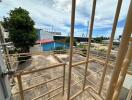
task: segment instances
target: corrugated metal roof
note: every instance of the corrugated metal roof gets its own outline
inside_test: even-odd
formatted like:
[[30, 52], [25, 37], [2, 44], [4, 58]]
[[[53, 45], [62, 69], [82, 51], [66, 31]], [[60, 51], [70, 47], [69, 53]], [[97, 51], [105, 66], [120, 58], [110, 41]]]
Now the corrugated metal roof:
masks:
[[42, 39], [44, 40], [37, 40], [36, 43], [43, 43], [41, 44], [47, 43], [54, 42], [54, 40], [46, 39]]

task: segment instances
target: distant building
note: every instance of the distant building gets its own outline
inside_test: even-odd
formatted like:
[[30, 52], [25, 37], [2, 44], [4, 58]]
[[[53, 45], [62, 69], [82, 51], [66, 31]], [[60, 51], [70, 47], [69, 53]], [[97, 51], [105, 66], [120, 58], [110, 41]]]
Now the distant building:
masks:
[[61, 32], [48, 32], [54, 35], [61, 35]]
[[[88, 38], [84, 37], [74, 37], [74, 39], [78, 42], [88, 42]], [[60, 35], [62, 36], [54, 36], [54, 40], [63, 40], [69, 37], [70, 36], [64, 36]]]
[[40, 31], [43, 29], [36, 29], [36, 33], [38, 38], [39, 41], [40, 39]]
[[[45, 41], [48, 42], [46, 41], [50, 42], [48, 41], [60, 40], [64, 40], [70, 36], [63, 36], [62, 37], [61, 32], [52, 32], [46, 31], [42, 29], [35, 29], [37, 30], [37, 34], [39, 38], [37, 39], [39, 40], [43, 40], [38, 42], [44, 42], [45, 44]], [[74, 37], [74, 39], [78, 42], [88, 42], [88, 38], [84, 37]]]
[[109, 44], [110, 41], [108, 40], [102, 40], [102, 43], [107, 44]]
[[42, 39], [44, 40], [37, 40], [36, 43], [39, 44], [44, 44], [54, 42], [54, 40]]
[[54, 38], [52, 37], [57, 36], [61, 36], [61, 32], [54, 32], [46, 31], [42, 29], [36, 29], [36, 33], [38, 37], [38, 40], [53, 40]]
[[53, 39], [54, 35], [49, 32], [42, 30], [40, 30], [40, 40], [55, 40]]
[[[113, 44], [119, 44], [121, 42], [119, 40], [115, 39], [114, 41], [113, 39]], [[110, 41], [108, 40], [102, 40], [102, 43], [107, 44], [109, 44]]]

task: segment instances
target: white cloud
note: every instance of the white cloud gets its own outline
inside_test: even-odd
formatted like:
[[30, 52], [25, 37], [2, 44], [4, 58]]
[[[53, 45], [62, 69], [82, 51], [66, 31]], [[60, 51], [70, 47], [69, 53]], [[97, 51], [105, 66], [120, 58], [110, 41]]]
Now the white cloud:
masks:
[[[117, 27], [116, 30], [115, 35], [115, 39], [116, 39], [120, 36], [118, 35], [122, 35], [123, 31], [123, 27]], [[110, 35], [111, 34], [111, 30], [108, 30], [107, 32], [107, 36], [109, 34]]]
[[118, 38], [120, 36], [118, 35], [122, 35], [123, 31], [123, 28], [119, 27], [116, 29], [115, 38]]
[[[65, 32], [69, 33], [68, 32], [70, 31], [69, 27], [65, 26], [65, 24], [69, 24], [70, 25], [71, 6], [71, 0], [3, 0], [0, 4], [0, 18], [1, 20], [3, 16], [7, 16], [7, 14], [10, 10], [20, 6], [29, 11], [31, 16], [35, 22], [36, 24], [35, 26], [39, 28], [49, 28], [53, 25], [55, 30]], [[112, 27], [112, 25], [117, 4], [117, 0], [97, 0], [97, 5], [95, 17], [94, 29], [105, 28]], [[93, 0], [77, 0], [76, 7], [76, 24], [80, 24], [86, 26], [87, 26], [87, 21], [90, 20], [91, 8], [92, 10], [92, 4]], [[125, 19], [130, 0], [123, 0], [123, 3], [119, 20]], [[76, 29], [75, 32], [76, 32], [75, 35], [79, 35], [78, 34], [83, 32], [82, 29]], [[121, 30], [118, 27], [117, 31]]]

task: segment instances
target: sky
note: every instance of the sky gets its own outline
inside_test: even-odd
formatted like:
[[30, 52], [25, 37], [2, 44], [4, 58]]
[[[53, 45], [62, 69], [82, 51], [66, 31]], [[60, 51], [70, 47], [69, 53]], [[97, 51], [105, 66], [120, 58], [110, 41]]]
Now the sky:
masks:
[[[3, 20], [3, 16], [8, 16], [9, 12], [15, 8], [21, 7], [25, 9], [30, 12], [30, 17], [34, 20], [35, 24], [35, 28], [43, 29], [47, 30], [52, 31], [62, 32], [62, 35], [69, 35], [70, 33], [70, 29], [71, 9], [71, 1], [73, 0], [2, 0], [2, 2], [0, 2], [0, 20]], [[114, 17], [116, 10], [118, 0], [97, 0], [97, 4], [96, 8], [94, 26], [93, 33], [93, 37], [95, 37], [104, 36], [109, 37], [111, 33], [113, 21], [114, 21]], [[93, 0], [76, 0], [76, 8], [75, 27], [75, 31], [74, 36], [88, 36], [89, 28], [90, 19], [91, 15], [92, 5]], [[116, 30], [115, 38], [119, 38], [117, 37], [122, 34], [123, 28], [125, 24], [127, 14], [129, 6], [131, 0], [123, 0], [123, 1], [119, 18], [118, 23]]]

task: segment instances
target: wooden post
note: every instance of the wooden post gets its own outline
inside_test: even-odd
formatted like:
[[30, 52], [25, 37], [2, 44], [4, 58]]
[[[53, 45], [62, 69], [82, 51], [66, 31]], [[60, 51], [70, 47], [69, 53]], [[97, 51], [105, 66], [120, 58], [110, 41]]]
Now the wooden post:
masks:
[[108, 50], [106, 55], [105, 66], [104, 64], [104, 69], [101, 79], [101, 81], [99, 89], [99, 95], [101, 95], [101, 92], [104, 81], [105, 76], [108, 64], [108, 62], [110, 54], [112, 47], [115, 34], [117, 24], [119, 16], [122, 3], [122, 0], [118, 0], [118, 2], [115, 16], [113, 26], [111, 35], [110, 40], [109, 47], [108, 45]]
[[20, 96], [21, 100], [24, 100], [23, 89], [22, 84], [21, 75], [17, 75], [18, 84], [20, 93]]
[[127, 96], [126, 100], [131, 100], [132, 92], [132, 87], [131, 87]]
[[87, 71], [89, 59], [89, 55], [91, 43], [92, 35], [94, 22], [95, 11], [96, 7], [96, 0], [93, 0], [92, 14], [91, 19], [90, 27], [90, 31], [88, 41], [87, 55], [86, 59], [85, 72], [83, 86], [83, 92], [85, 88], [86, 79], [87, 75]]
[[64, 96], [65, 86], [65, 65], [63, 65], [63, 94]]
[[70, 51], [69, 64], [69, 70], [68, 83], [68, 87], [67, 100], [71, 99], [70, 98], [70, 91], [71, 77], [72, 63], [73, 49], [74, 33], [74, 29], [75, 19], [75, 12], [76, 4], [76, 0], [72, 0], [72, 6], [71, 19], [71, 28], [70, 41]]
[[123, 65], [119, 76], [118, 81], [116, 85], [114, 94], [112, 100], [117, 100], [119, 96], [119, 94], [123, 84], [127, 71], [127, 70], [132, 58], [132, 41], [130, 45], [129, 43], [129, 47], [124, 61], [123, 60]]
[[114, 92], [115, 86], [117, 82], [121, 68], [124, 58], [126, 54], [127, 48], [128, 50], [128, 45], [129, 41], [132, 31], [131, 25], [132, 23], [132, 0], [131, 1], [131, 3], [130, 4], [128, 13], [125, 26], [123, 32], [122, 38], [120, 43], [119, 50], [118, 52], [116, 61], [112, 77], [108, 88], [108, 92], [106, 98], [106, 100], [112, 100], [112, 97]]

